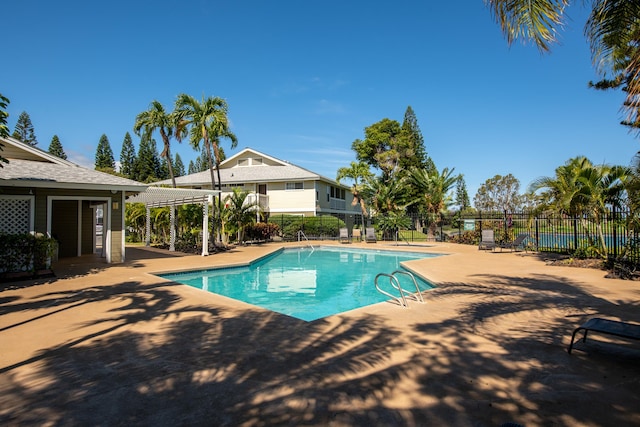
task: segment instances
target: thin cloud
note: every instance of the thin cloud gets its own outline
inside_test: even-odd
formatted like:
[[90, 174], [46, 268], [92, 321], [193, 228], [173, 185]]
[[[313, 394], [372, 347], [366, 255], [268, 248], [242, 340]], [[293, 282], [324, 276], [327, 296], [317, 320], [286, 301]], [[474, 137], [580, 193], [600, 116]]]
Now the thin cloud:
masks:
[[326, 99], [322, 99], [316, 103], [317, 105], [315, 109], [315, 114], [343, 114], [348, 113], [346, 109], [342, 104], [333, 102]]

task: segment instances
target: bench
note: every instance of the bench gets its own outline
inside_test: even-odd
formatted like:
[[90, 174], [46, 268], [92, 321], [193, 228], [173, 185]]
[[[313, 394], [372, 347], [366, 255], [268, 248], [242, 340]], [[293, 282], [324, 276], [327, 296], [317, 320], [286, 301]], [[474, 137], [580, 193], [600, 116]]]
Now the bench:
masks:
[[640, 340], [640, 325], [617, 321], [599, 318], [592, 318], [579, 327], [575, 329], [572, 336], [570, 345], [568, 349], [568, 353], [571, 354], [572, 349], [576, 335], [580, 330], [584, 330], [584, 335], [581, 341], [586, 342], [588, 332], [595, 332], [631, 339]]

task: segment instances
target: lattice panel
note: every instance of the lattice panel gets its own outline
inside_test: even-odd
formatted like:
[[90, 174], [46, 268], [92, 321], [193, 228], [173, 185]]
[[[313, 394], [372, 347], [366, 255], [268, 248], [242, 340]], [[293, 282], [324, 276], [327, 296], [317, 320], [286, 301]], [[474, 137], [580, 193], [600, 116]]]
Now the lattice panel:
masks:
[[31, 200], [27, 199], [0, 198], [0, 232], [11, 234], [27, 233], [31, 231], [30, 226]]

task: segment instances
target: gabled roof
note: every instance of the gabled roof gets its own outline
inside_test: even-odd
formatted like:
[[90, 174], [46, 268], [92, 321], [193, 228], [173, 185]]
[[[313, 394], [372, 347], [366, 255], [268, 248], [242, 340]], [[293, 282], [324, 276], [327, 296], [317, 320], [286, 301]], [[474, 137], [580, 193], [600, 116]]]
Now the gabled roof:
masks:
[[[251, 182], [252, 183], [270, 182], [322, 180], [337, 185], [342, 185], [330, 179], [308, 170], [250, 148], [245, 148], [238, 153], [222, 162], [220, 166], [220, 179], [224, 185], [232, 186], [236, 184]], [[176, 186], [211, 186], [210, 170], [204, 171], [176, 178]], [[236, 161], [247, 156], [248, 153], [253, 157], [270, 160], [259, 166], [238, 166]], [[171, 180], [164, 180], [153, 184], [158, 185], [171, 184]], [[214, 169], [214, 175], [217, 182], [217, 173]]]
[[48, 153], [12, 138], [2, 138], [1, 140], [4, 145], [2, 156], [8, 159], [10, 163], [3, 163], [0, 169], [0, 186], [52, 188], [61, 188], [134, 191], [144, 191], [147, 185], [131, 180], [89, 169], [59, 158]]
[[16, 159], [46, 162], [60, 164], [73, 165], [73, 163], [53, 155], [34, 146], [22, 142], [14, 138], [9, 137], [7, 138], [0, 138], [1, 142], [5, 145], [2, 152], [2, 157], [9, 159]]

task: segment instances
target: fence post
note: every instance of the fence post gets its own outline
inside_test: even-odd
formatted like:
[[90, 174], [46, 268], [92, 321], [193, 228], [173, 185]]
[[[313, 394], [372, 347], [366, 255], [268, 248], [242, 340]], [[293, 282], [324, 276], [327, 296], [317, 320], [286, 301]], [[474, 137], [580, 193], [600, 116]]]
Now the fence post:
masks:
[[614, 259], [617, 259], [618, 255], [617, 229], [616, 212], [615, 206], [614, 204], [611, 211], [613, 231], [613, 251]]
[[574, 217], [573, 220], [574, 248], [574, 252], [577, 252], [578, 248], [578, 234], [577, 227], [578, 219]]

